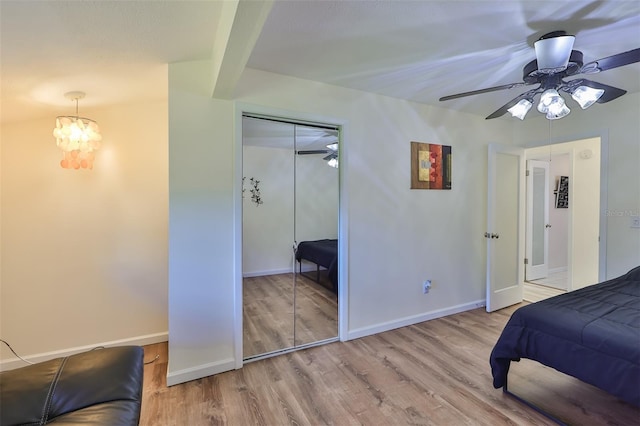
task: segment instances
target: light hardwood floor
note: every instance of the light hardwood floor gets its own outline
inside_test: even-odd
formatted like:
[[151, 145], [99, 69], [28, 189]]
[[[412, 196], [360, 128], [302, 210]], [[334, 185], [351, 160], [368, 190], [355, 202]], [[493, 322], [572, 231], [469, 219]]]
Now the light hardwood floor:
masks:
[[523, 300], [530, 302], [535, 302], [559, 295], [567, 292], [567, 271], [561, 271], [557, 272], [554, 272], [543, 278], [531, 281], [525, 281], [523, 288]]
[[[294, 283], [293, 274], [278, 274], [243, 279], [243, 349], [245, 358], [273, 351], [302, 345], [338, 336], [337, 295], [325, 287], [304, 276], [297, 275], [294, 295]], [[321, 275], [321, 282], [328, 285], [326, 277]]]
[[[478, 309], [346, 342], [332, 343], [246, 364], [244, 368], [166, 388], [167, 344], [145, 346], [145, 357], [149, 361], [159, 354], [159, 359], [145, 368], [141, 425], [232, 425], [439, 425], [553, 425], [550, 420], [493, 387], [488, 359], [491, 350], [515, 306], [490, 314]], [[640, 409], [623, 402], [598, 389], [532, 361], [511, 364], [510, 389], [560, 417], [571, 425], [640, 425]]]
[[526, 282], [525, 282], [523, 286], [523, 300], [530, 302], [535, 302], [539, 301], [562, 294], [566, 293], [566, 291], [542, 285]]

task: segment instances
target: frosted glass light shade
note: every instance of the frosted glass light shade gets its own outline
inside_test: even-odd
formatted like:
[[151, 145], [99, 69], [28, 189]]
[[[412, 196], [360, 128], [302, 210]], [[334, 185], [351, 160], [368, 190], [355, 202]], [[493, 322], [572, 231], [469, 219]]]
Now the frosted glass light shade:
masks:
[[531, 108], [533, 104], [530, 100], [526, 99], [522, 99], [515, 105], [507, 110], [512, 116], [523, 120], [528, 112]]
[[565, 103], [564, 99], [561, 97], [555, 89], [547, 89], [541, 96], [540, 102], [537, 107], [538, 111], [545, 114], [550, 111], [553, 113], [560, 112]]
[[555, 72], [559, 72], [566, 69], [575, 40], [575, 36], [565, 35], [564, 36], [541, 39], [534, 43], [534, 47], [537, 59], [538, 71], [550, 74]]
[[571, 95], [574, 100], [580, 105], [582, 109], [586, 109], [598, 100], [604, 93], [604, 89], [596, 89], [586, 86], [580, 86], [575, 89]]
[[562, 118], [566, 116], [570, 113], [570, 109], [563, 102], [561, 107], [550, 108], [548, 112], [546, 114], [546, 118], [550, 120], [553, 120]]

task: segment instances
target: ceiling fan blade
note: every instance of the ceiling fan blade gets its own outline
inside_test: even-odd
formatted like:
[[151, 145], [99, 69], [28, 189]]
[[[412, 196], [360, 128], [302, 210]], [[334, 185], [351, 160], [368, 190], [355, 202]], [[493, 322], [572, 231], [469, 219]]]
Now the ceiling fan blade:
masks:
[[325, 154], [329, 152], [328, 150], [301, 150], [297, 151], [298, 156], [299, 155], [318, 154]]
[[519, 83], [515, 83], [498, 86], [489, 88], [481, 89], [473, 91], [465, 92], [453, 95], [445, 96], [440, 98], [439, 101], [444, 101], [474, 95], [496, 91], [515, 88], [516, 87], [520, 87], [528, 84], [520, 81]]
[[525, 99], [532, 99], [537, 94], [541, 92], [540, 88], [535, 88], [537, 89], [530, 90], [524, 93], [513, 99], [490, 115], [486, 117], [486, 120], [500, 117], [506, 113], [508, 109], [516, 105], [520, 100]]
[[337, 153], [333, 152], [332, 153], [323, 158], [323, 160], [328, 161], [332, 159], [337, 159], [338, 157]]
[[607, 57], [590, 62], [582, 66], [579, 73], [587, 74], [596, 73], [619, 67], [635, 63], [640, 62], [640, 48], [632, 50]]

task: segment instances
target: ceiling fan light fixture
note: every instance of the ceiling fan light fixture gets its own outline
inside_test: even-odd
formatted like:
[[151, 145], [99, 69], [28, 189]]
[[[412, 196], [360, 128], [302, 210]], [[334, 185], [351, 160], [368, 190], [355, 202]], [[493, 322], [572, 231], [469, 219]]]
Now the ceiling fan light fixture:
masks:
[[555, 89], [548, 89], [542, 93], [539, 104], [538, 104], [537, 108], [539, 112], [545, 114], [550, 111], [553, 113], [559, 112], [565, 104], [564, 100]]
[[323, 160], [327, 161], [327, 165], [328, 165], [334, 168], [338, 168], [339, 167], [338, 162], [338, 155], [335, 151], [323, 158]]
[[572, 98], [579, 104], [582, 109], [586, 109], [598, 100], [604, 93], [604, 89], [596, 89], [586, 86], [578, 86], [571, 94]]
[[564, 71], [567, 67], [576, 36], [566, 35], [556, 36], [547, 38], [543, 38], [534, 43], [534, 47], [536, 55], [538, 69], [541, 73], [548, 74]]
[[517, 118], [523, 120], [528, 112], [531, 108], [533, 104], [531, 100], [527, 99], [522, 99], [515, 105], [508, 109], [512, 116]]
[[566, 116], [570, 113], [570, 109], [563, 102], [562, 106], [551, 109], [551, 107], [549, 110], [546, 114], [546, 118], [550, 120], [553, 120], [560, 119]]

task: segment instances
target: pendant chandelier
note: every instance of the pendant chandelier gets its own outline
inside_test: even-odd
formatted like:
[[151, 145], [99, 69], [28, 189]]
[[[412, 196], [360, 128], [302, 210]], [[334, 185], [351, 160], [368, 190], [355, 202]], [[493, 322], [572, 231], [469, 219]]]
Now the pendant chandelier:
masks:
[[76, 102], [76, 114], [73, 116], [58, 116], [56, 119], [56, 125], [53, 131], [53, 135], [56, 139], [56, 143], [63, 153], [63, 158], [60, 162], [61, 167], [67, 169], [92, 169], [95, 156], [94, 152], [100, 148], [100, 142], [102, 138], [98, 125], [94, 120], [87, 118], [78, 116], [78, 100], [86, 97], [84, 92], [75, 91], [64, 94], [66, 98]]

